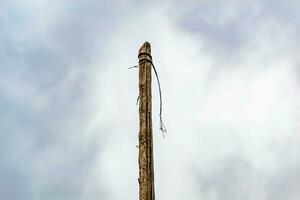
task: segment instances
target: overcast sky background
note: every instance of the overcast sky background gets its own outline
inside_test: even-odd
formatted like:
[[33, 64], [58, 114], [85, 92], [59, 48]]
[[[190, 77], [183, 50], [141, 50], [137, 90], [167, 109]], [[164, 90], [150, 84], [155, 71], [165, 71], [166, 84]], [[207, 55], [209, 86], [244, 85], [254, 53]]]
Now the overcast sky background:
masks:
[[299, 68], [300, 16], [300, 3], [296, 0], [244, 0], [154, 1], [150, 3], [133, 0], [110, 1], [106, 0], [0, 0], [0, 200], [127, 200], [138, 199], [138, 173], [137, 158], [138, 108], [135, 104], [138, 93], [138, 69], [126, 69], [137, 64], [137, 51], [144, 41], [151, 42], [153, 59], [161, 80], [164, 102], [164, 121], [168, 131], [164, 140], [159, 130], [159, 100], [156, 84], [153, 80], [153, 113], [155, 156], [156, 199], [199, 200], [298, 200], [300, 196], [300, 72]]

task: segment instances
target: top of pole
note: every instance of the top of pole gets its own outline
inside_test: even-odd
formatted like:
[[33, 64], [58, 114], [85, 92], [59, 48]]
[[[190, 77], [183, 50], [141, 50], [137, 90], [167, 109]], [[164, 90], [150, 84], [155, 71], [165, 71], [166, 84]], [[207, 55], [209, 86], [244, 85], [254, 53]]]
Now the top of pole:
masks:
[[143, 42], [145, 43], [140, 47], [139, 51], [139, 55], [141, 53], [143, 53], [151, 54], [151, 47], [150, 43], [146, 41], [147, 42]]
[[145, 41], [147, 42], [143, 42], [145, 43], [140, 47], [138, 56], [139, 60], [139, 62], [140, 64], [144, 62], [144, 61], [148, 61], [152, 62], [151, 50], [151, 46], [149, 42]]

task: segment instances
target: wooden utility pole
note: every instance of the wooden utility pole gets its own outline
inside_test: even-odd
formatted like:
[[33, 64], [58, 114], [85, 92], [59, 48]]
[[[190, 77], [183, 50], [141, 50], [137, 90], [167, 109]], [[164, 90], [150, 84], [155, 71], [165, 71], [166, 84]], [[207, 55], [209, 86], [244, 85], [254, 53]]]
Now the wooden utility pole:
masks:
[[152, 66], [151, 47], [149, 42], [145, 42], [139, 50], [138, 59], [139, 57], [139, 121], [140, 119], [139, 126], [139, 200], [155, 200], [154, 181], [154, 174], [153, 151], [153, 145], [152, 122], [152, 106], [151, 83], [151, 70]]

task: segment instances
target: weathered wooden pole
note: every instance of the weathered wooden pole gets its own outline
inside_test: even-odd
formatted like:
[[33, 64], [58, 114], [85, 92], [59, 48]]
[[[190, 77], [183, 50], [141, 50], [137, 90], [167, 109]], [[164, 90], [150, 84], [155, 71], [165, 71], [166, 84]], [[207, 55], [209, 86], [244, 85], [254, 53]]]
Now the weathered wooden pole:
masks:
[[140, 119], [139, 126], [139, 200], [155, 200], [154, 181], [154, 174], [153, 151], [153, 145], [152, 122], [152, 106], [151, 83], [151, 70], [152, 64], [151, 49], [150, 43], [145, 42], [139, 50], [138, 59], [139, 57], [139, 121]]

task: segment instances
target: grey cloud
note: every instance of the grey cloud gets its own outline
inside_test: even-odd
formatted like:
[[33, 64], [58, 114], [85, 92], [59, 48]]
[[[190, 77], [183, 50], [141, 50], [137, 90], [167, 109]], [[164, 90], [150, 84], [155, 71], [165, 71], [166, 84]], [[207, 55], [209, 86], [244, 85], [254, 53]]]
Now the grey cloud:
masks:
[[203, 193], [204, 199], [224, 199], [228, 200], [247, 199], [251, 199], [255, 198], [260, 199], [265, 199], [260, 195], [264, 193], [264, 174], [260, 170], [255, 168], [252, 164], [243, 158], [238, 156], [233, 156], [219, 161], [220, 164], [211, 167], [210, 172], [205, 174], [206, 175], [201, 175], [201, 172], [198, 172], [199, 185], [200, 189]]
[[[177, 14], [178, 21], [176, 21], [177, 26], [182, 30], [191, 34], [200, 39], [206, 44], [206, 48], [220, 56], [234, 58], [238, 56], [244, 48], [248, 46], [250, 42], [258, 36], [261, 27], [272, 29], [268, 33], [271, 34], [279, 28], [285, 30], [291, 29], [291, 25], [295, 29], [299, 29], [298, 21], [299, 17], [296, 7], [297, 3], [290, 1], [244, 1], [242, 2], [233, 0], [225, 3], [215, 3], [218, 1], [197, 1], [187, 4], [185, 2], [179, 1], [181, 11]], [[275, 22], [279, 23], [279, 26], [273, 27], [267, 24]], [[273, 37], [267, 35], [263, 37]], [[290, 37], [294, 37], [291, 33]]]
[[12, 167], [11, 165], [9, 169], [5, 169], [2, 165], [1, 170], [1, 174], [0, 172], [1, 177], [0, 186], [1, 186], [0, 193], [0, 197], [3, 199], [33, 199], [32, 191], [30, 187], [30, 177], [26, 175], [26, 171], [24, 174], [24, 171], [20, 171], [20, 169], [12, 170], [13, 165]]
[[[99, 40], [102, 46], [113, 27], [113, 17], [109, 18], [109, 14], [114, 15], [111, 3], [106, 4], [97, 1], [91, 2], [87, 5], [80, 1], [75, 2], [62, 2], [71, 4], [64, 9], [64, 13], [58, 16], [54, 24], [46, 25], [47, 29], [32, 27], [36, 22], [30, 20], [36, 18], [34, 11], [27, 10], [30, 6], [26, 8], [14, 3], [6, 6], [17, 13], [14, 17], [8, 11], [1, 15], [0, 22], [5, 31], [0, 40], [6, 45], [1, 45], [0, 52], [2, 77], [0, 82], [1, 104], [2, 109], [0, 117], [5, 123], [1, 127], [2, 149], [0, 153], [2, 158], [0, 162], [1, 166], [8, 166], [1, 168], [1, 179], [2, 191], [0, 195], [0, 199], [84, 199], [88, 191], [98, 190], [93, 192], [96, 195], [89, 195], [90, 199], [98, 199], [105, 196], [104, 185], [96, 183], [92, 184], [95, 171], [94, 167], [99, 158], [103, 141], [99, 138], [104, 131], [99, 127], [90, 128], [89, 121], [98, 112], [93, 109], [94, 101], [89, 94], [96, 88], [94, 72], [106, 66], [95, 66], [94, 64], [101, 56], [101, 49], [97, 49]], [[105, 27], [108, 22], [112, 26]], [[27, 29], [36, 31], [31, 33]], [[83, 135], [87, 139], [81, 139]]]
[[[300, 173], [299, 166], [300, 160], [298, 159], [292, 161], [284, 158], [277, 158], [275, 164], [275, 171], [267, 171], [253, 165], [252, 161], [247, 161], [245, 155], [242, 154], [237, 156], [232, 155], [220, 160], [208, 170], [196, 170], [195, 176], [198, 181], [200, 197], [201, 196], [206, 199], [220, 199], [220, 198], [228, 200], [241, 199], [287, 199], [296, 200], [298, 195], [298, 186], [300, 185], [299, 178]], [[275, 154], [284, 156], [289, 158], [292, 153], [290, 147], [287, 146], [278, 154], [274, 152], [273, 156], [276, 157]]]
[[251, 35], [256, 24], [255, 21], [260, 20], [259, 16], [260, 12], [259, 2], [243, 2], [231, 1], [231, 3], [224, 3], [217, 4], [213, 1], [203, 1], [201, 2], [195, 2], [191, 5], [188, 6], [185, 4], [183, 15], [179, 17], [179, 26], [183, 29], [193, 34], [199, 34], [208, 42], [207, 47], [213, 48], [228, 49], [233, 53], [240, 49], [247, 41]]

